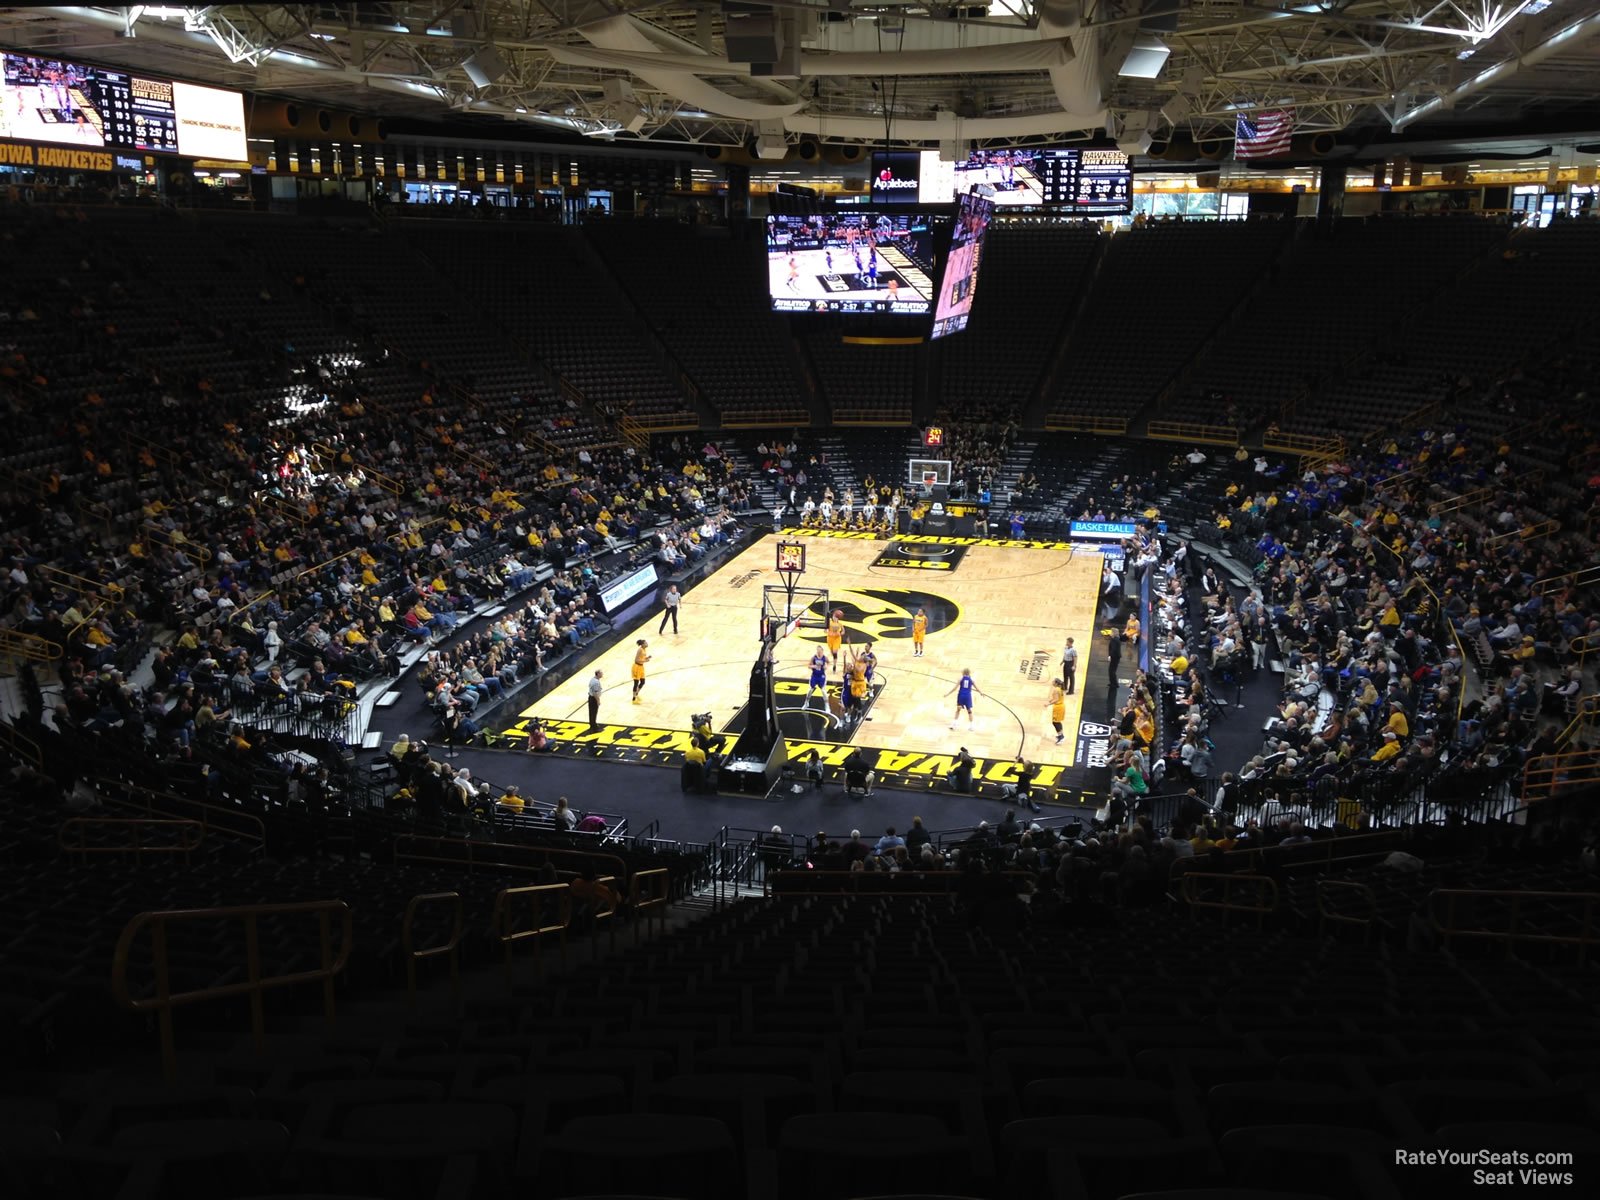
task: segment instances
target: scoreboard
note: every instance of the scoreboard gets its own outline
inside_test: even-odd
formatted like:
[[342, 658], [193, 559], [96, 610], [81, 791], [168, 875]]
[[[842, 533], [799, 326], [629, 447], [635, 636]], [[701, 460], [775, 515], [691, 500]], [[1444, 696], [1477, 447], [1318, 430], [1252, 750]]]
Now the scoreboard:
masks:
[[1073, 147], [1040, 151], [1035, 165], [1045, 204], [1058, 206], [1088, 215], [1125, 215], [1131, 211], [1132, 189], [1132, 172], [1128, 155], [1118, 150]]

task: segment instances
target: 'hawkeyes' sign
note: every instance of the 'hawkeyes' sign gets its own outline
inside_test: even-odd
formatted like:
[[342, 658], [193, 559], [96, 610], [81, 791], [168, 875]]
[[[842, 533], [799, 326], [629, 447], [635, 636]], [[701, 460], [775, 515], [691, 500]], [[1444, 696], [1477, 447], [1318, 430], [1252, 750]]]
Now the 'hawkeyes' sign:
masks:
[[[919, 607], [926, 611], [928, 635], [953, 627], [960, 618], [960, 607], [949, 598], [918, 590], [890, 589], [830, 589], [827, 602], [829, 611], [840, 610], [846, 630], [845, 640], [853, 644], [890, 639], [911, 639], [915, 614]], [[826, 638], [826, 630], [806, 628], [795, 635], [804, 640], [822, 643]], [[808, 610], [808, 615], [825, 618], [827, 613]]]
[[966, 553], [967, 547], [958, 545], [942, 545], [894, 540], [874, 561], [871, 566], [924, 570], [953, 571]]

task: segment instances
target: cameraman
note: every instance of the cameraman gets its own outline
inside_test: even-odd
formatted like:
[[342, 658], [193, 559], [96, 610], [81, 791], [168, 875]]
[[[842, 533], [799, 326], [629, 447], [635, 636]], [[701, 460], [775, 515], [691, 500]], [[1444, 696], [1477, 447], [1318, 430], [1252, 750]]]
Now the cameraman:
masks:
[[970, 794], [972, 790], [975, 764], [975, 760], [970, 754], [967, 748], [962, 746], [951, 770], [947, 775], [945, 780], [947, 787], [964, 794]]

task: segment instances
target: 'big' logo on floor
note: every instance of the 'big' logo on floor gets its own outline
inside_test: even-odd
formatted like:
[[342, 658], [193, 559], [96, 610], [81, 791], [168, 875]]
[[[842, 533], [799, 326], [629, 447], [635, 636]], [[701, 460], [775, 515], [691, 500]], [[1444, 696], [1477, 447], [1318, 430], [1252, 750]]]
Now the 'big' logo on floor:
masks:
[[[834, 591], [829, 589], [828, 612], [841, 611], [846, 631], [845, 641], [853, 643], [872, 642], [890, 639], [908, 639], [912, 637], [915, 614], [920, 607], [927, 615], [927, 631], [929, 635], [948, 629], [960, 620], [960, 608], [955, 602], [945, 597], [920, 590], [900, 589], [853, 589]], [[823, 642], [826, 638], [825, 628], [807, 628], [797, 635], [806, 641]], [[826, 613], [812, 611], [807, 615], [826, 618]]]

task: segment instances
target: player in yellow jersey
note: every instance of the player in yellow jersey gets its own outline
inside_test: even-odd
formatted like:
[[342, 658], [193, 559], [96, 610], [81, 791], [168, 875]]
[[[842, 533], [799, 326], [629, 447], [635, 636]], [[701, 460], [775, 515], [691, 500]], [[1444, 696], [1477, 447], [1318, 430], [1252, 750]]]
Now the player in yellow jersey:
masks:
[[837, 670], [839, 663], [839, 655], [842, 644], [844, 631], [843, 612], [837, 609], [830, 615], [826, 631], [826, 644], [831, 657], [833, 666]]
[[914, 649], [913, 657], [921, 657], [924, 653], [924, 645], [928, 619], [924, 608], [919, 607], [914, 616], [912, 628], [912, 637]]
[[1059, 745], [1064, 741], [1065, 695], [1063, 680], [1055, 679], [1052, 684], [1047, 703], [1050, 710], [1050, 719], [1055, 732], [1055, 743]]
[[652, 657], [648, 652], [648, 642], [644, 639], [637, 639], [636, 650], [632, 671], [632, 702], [636, 704], [640, 702], [639, 694], [645, 684], [645, 665]]

